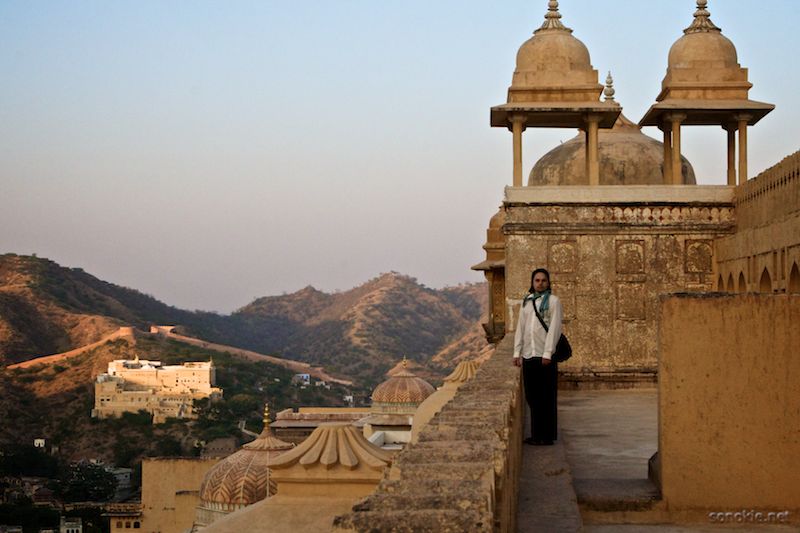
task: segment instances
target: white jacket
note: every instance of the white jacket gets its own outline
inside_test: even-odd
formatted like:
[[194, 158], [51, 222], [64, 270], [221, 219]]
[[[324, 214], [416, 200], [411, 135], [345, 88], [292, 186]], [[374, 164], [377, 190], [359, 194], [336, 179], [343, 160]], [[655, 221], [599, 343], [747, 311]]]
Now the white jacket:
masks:
[[532, 305], [536, 305], [538, 311], [541, 305], [541, 298], [537, 300], [535, 304], [529, 301], [527, 305], [521, 306], [515, 335], [514, 350], [514, 358], [522, 357], [526, 359], [533, 357], [541, 357], [545, 359], [551, 359], [562, 332], [562, 322], [563, 312], [560, 299], [552, 293], [549, 297], [549, 309], [540, 314], [548, 325], [549, 331], [546, 331], [538, 319]]

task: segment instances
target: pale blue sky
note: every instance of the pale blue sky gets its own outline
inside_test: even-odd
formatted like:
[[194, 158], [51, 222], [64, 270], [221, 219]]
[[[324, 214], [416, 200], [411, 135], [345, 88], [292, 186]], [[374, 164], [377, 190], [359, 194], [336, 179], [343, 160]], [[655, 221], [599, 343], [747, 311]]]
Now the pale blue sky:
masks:
[[[508, 131], [488, 127], [489, 107], [504, 102], [518, 48], [542, 22], [546, 0], [493, 2], [472, 0], [400, 1], [359, 0], [287, 2], [36, 2], [3, 0], [0, 11], [0, 252], [32, 253], [87, 270], [106, 280], [139, 289], [174, 305], [228, 312], [258, 296], [293, 291], [310, 283], [323, 290], [347, 289], [389, 269], [410, 274], [431, 287], [482, 279], [468, 268], [482, 259], [486, 225], [511, 178], [511, 139]], [[776, 104], [777, 109], [750, 131], [750, 171], [754, 175], [800, 147], [798, 106], [800, 1], [711, 0], [712, 19], [737, 46], [741, 65], [750, 68], [751, 98]], [[692, 20], [693, 0], [563, 0], [562, 19], [589, 48], [595, 69], [613, 72], [618, 99], [630, 119], [637, 121], [656, 97], [665, 71], [668, 49]], [[703, 184], [724, 182], [724, 133], [717, 128], [694, 128], [684, 134], [684, 149]], [[528, 169], [542, 153], [576, 134], [567, 130], [526, 132], [525, 161]]]

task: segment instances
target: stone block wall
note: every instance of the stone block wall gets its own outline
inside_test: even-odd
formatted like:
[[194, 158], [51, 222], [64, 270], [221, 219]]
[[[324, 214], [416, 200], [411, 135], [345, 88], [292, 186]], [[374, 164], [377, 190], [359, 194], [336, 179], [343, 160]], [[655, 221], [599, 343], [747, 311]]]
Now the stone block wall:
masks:
[[800, 509], [800, 400], [800, 327], [800, 295], [730, 295], [715, 293], [704, 295], [673, 295], [661, 297], [659, 391], [659, 450], [663, 499], [671, 512], [691, 511], [716, 512], [749, 510], [788, 511], [796, 518]]
[[375, 492], [354, 507], [351, 513], [336, 518], [334, 525], [335, 531], [457, 531], [516, 532], [516, 512], [524, 412], [519, 369], [511, 364], [513, 341], [507, 337], [499, 345], [493, 356], [482, 364], [475, 377], [460, 387], [452, 401], [445, 405], [421, 432], [417, 443], [410, 445], [401, 452]]
[[718, 273], [716, 283], [717, 290], [729, 292], [781, 292], [800, 293], [800, 152], [796, 152], [736, 189], [736, 209], [737, 229], [735, 234], [721, 239], [715, 243]]
[[530, 286], [530, 273], [534, 268], [543, 267], [550, 270], [554, 293], [560, 296], [564, 306], [565, 331], [574, 347], [574, 357], [561, 367], [562, 374], [595, 379], [611, 376], [617, 381], [630, 375], [648, 373], [653, 378], [656, 372], [658, 295], [665, 293], [689, 291], [703, 292], [714, 290], [714, 239], [734, 233], [733, 188], [712, 186], [548, 187], [507, 188], [506, 195], [506, 222], [503, 228], [506, 238], [506, 279], [507, 331], [515, 331], [520, 301]]

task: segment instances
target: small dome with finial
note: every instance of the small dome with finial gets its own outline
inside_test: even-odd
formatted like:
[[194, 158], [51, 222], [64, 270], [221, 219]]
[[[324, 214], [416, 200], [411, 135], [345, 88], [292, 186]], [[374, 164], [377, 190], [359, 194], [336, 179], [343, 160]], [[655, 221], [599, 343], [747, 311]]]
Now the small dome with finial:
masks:
[[[543, 25], [535, 31], [533, 36], [520, 47], [517, 56], [516, 68], [509, 91], [509, 103], [571, 99], [578, 101], [589, 101], [598, 100], [602, 86], [597, 83], [597, 71], [592, 68], [588, 48], [579, 40], [572, 35], [572, 30], [563, 24], [558, 1], [552, 0], [548, 2], [548, 8]], [[562, 92], [566, 90], [572, 93], [567, 96], [554, 94], [553, 90]]]
[[697, 7], [692, 24], [684, 30], [684, 35], [674, 43], [669, 52], [668, 69], [680, 68], [703, 69], [698, 71], [698, 75], [703, 79], [711, 77], [715, 82], [720, 74], [720, 69], [739, 67], [737, 52], [733, 43], [721, 33], [721, 29], [712, 22], [707, 8], [708, 0], [697, 0]]
[[407, 369], [407, 361], [404, 357], [401, 371], [396, 373], [376, 387], [372, 394], [372, 405], [374, 411], [389, 413], [396, 412], [414, 411], [418, 405], [434, 392], [435, 388], [426, 381], [416, 376]]
[[221, 461], [211, 468], [204, 477], [200, 487], [200, 502], [199, 510], [205, 510], [203, 522], [207, 522], [216, 513], [228, 513], [261, 500], [275, 493], [275, 484], [270, 478], [270, 472], [266, 464], [270, 461], [295, 446], [274, 437], [269, 426], [269, 407], [265, 406], [263, 419], [264, 427], [260, 435], [253, 441], [244, 445], [241, 449]]

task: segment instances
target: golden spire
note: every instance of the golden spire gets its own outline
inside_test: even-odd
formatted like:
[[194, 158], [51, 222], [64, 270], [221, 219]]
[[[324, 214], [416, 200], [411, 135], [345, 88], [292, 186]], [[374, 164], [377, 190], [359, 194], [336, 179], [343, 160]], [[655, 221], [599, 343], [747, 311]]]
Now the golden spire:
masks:
[[560, 20], [562, 16], [559, 11], [559, 4], [557, 0], [550, 0], [548, 3], [548, 11], [545, 15], [545, 21], [541, 27], [533, 33], [536, 33], [543, 30], [564, 30], [572, 32], [572, 30], [563, 25]]
[[265, 403], [264, 411], [263, 416], [263, 421], [265, 428], [269, 427], [270, 422], [269, 409], [269, 404]]
[[406, 369], [407, 367], [407, 359], [405, 355], [403, 356], [402, 365], [403, 369]]
[[710, 19], [710, 13], [707, 9], [708, 0], [697, 0], [697, 9], [694, 14], [694, 19], [691, 25], [684, 30], [684, 34], [715, 31], [721, 33], [721, 29], [714, 24]]

